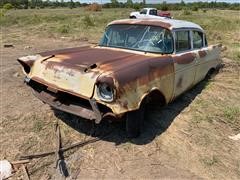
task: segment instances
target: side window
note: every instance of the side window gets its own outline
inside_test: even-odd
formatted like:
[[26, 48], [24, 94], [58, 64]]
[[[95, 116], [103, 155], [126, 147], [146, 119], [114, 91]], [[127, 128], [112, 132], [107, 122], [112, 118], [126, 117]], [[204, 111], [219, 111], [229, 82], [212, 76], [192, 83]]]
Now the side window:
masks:
[[191, 49], [190, 35], [188, 34], [190, 34], [189, 31], [185, 30], [186, 31], [176, 31], [176, 52], [177, 52], [183, 51]]
[[193, 47], [194, 49], [198, 48], [202, 48], [203, 46], [203, 33], [198, 31], [193, 31], [193, 35], [192, 33], [193, 37]]
[[155, 10], [153, 9], [149, 11], [149, 14], [152, 15], [157, 15], [157, 10]]
[[147, 10], [146, 9], [142, 9], [140, 12], [140, 14], [147, 14]]

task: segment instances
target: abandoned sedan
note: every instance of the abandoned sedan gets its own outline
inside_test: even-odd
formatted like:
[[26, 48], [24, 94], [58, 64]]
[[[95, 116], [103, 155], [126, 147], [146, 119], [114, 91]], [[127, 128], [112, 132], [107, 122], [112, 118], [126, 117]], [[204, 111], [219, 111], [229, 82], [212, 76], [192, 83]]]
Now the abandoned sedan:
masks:
[[80, 47], [39, 53], [33, 56], [27, 56], [17, 59], [23, 67], [25, 75], [25, 81], [33, 90], [34, 95], [44, 102], [57, 109], [80, 116], [87, 119], [93, 120], [97, 123], [106, 118], [119, 119], [126, 118], [126, 131], [130, 137], [135, 137], [139, 135], [141, 123], [144, 119], [145, 105], [153, 101], [158, 101], [162, 106], [174, 100], [178, 96], [205, 78], [207, 74], [217, 68], [221, 62], [220, 58], [221, 44], [208, 46], [205, 33], [199, 25], [190, 22], [170, 19], [128, 19], [113, 21], [108, 25], [99, 45], [95, 46]]

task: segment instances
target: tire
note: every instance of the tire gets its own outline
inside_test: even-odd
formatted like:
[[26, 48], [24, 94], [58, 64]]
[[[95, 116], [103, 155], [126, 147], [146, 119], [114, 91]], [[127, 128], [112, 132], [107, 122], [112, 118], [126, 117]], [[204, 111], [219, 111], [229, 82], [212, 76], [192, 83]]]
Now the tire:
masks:
[[128, 137], [131, 138], [137, 138], [141, 133], [141, 131], [144, 119], [145, 109], [144, 107], [140, 107], [140, 109], [133, 111], [127, 113], [126, 120], [126, 132]]
[[130, 16], [130, 19], [136, 19], [136, 17], [134, 16]]

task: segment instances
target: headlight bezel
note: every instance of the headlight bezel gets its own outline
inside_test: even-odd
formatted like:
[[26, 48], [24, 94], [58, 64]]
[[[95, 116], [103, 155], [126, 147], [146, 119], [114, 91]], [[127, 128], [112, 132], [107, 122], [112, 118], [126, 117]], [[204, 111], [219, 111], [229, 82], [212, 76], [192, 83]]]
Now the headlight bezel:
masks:
[[[99, 82], [97, 85], [97, 94], [100, 100], [101, 100], [105, 102], [113, 102], [115, 99], [116, 91], [114, 87], [106, 82]], [[110, 93], [111, 94], [106, 94], [106, 93]], [[106, 96], [110, 96], [109, 98]], [[108, 92], [103, 92], [106, 91]]]

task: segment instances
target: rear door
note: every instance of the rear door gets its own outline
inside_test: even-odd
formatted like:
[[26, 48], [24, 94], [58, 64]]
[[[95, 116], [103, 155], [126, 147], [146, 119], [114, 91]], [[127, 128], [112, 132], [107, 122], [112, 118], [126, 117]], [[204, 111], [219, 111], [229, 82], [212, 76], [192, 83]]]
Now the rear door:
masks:
[[192, 32], [193, 45], [193, 49], [197, 52], [198, 56], [196, 60], [196, 74], [194, 83], [196, 84], [197, 83], [206, 77], [207, 74], [209, 70], [216, 67], [220, 62], [220, 56], [219, 58], [220, 50], [221, 48], [217, 46], [208, 46], [206, 38], [204, 34], [204, 33], [194, 30]]
[[190, 30], [182, 29], [184, 30], [179, 30], [175, 31], [174, 35], [175, 37], [175, 55], [173, 56], [174, 62], [175, 73], [174, 92], [174, 97], [176, 97], [191, 87], [192, 87], [194, 82], [196, 70], [196, 52], [194, 52], [192, 48], [191, 37], [191, 32]]

